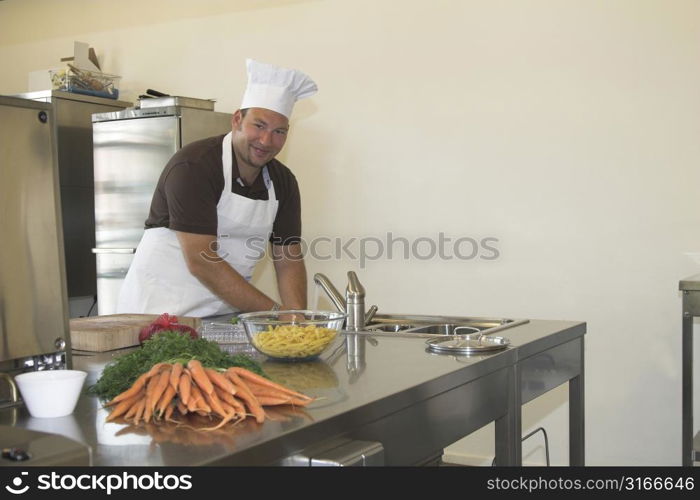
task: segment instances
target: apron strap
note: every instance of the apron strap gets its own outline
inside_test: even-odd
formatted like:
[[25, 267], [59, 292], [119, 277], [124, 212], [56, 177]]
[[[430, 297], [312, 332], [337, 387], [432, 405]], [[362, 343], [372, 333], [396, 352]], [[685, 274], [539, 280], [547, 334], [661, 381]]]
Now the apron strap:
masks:
[[267, 165], [266, 164], [262, 171], [264, 183], [268, 190], [268, 201], [276, 201], [276, 196], [274, 186], [269, 174]]
[[224, 136], [222, 144], [222, 162], [224, 181], [224, 187], [222, 192], [222, 196], [226, 193], [232, 192], [232, 161], [233, 157], [232, 148], [232, 132], [230, 132]]

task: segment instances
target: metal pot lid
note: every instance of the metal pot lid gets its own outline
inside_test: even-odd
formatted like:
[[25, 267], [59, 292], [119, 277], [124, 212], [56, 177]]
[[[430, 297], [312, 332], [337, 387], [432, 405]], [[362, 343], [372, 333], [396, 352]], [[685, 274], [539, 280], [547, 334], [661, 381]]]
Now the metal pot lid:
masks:
[[465, 354], [481, 352], [495, 351], [505, 349], [510, 343], [509, 338], [494, 336], [472, 335], [452, 335], [431, 339], [426, 342], [430, 351], [438, 353], [451, 354]]

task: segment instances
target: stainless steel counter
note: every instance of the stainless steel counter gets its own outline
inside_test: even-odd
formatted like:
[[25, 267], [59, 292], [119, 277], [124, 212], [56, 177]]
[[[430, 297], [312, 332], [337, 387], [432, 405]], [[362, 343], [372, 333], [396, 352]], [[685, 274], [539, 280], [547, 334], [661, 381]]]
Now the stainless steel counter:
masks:
[[[536, 320], [508, 330], [512, 345], [506, 350], [487, 355], [456, 357], [428, 353], [423, 339], [378, 337], [348, 333], [338, 339], [323, 359], [314, 363], [265, 363], [264, 368], [272, 378], [319, 398], [306, 408], [260, 425], [249, 421], [233, 428], [227, 436], [209, 442], [185, 443], [181, 436], [145, 435], [129, 432], [125, 425], [105, 422], [106, 412], [94, 397], [82, 396], [73, 415], [58, 419], [37, 419], [29, 417], [24, 408], [0, 411], [0, 424], [9, 425], [65, 435], [92, 447], [92, 464], [100, 466], [146, 465], [157, 466], [224, 465], [269, 465], [299, 463], [317, 451], [342, 443], [372, 443], [381, 450], [382, 462], [387, 465], [418, 465], [439, 454], [444, 447], [491, 422], [496, 421], [496, 457], [498, 465], [519, 465], [521, 461], [520, 413], [522, 404], [565, 382], [570, 383], [570, 445], [572, 466], [584, 463], [583, 394], [583, 338], [586, 323]], [[89, 371], [87, 384], [94, 383], [106, 363], [123, 352], [115, 352], [73, 357], [74, 368]]]

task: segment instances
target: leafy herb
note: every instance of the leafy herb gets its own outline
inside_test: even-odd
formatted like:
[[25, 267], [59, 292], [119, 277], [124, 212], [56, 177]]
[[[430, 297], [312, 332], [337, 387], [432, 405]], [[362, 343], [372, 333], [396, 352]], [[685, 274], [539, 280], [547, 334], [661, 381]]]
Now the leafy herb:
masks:
[[244, 354], [230, 355], [222, 351], [216, 343], [202, 338], [193, 339], [188, 335], [184, 335], [180, 332], [168, 331], [161, 331], [145, 342], [142, 347], [138, 350], [117, 358], [105, 367], [101, 376], [97, 382], [88, 389], [90, 393], [104, 399], [111, 399], [131, 386], [141, 374], [145, 373], [155, 364], [161, 362], [171, 363], [175, 362], [186, 363], [192, 359], [198, 359], [205, 367], [218, 368], [227, 368], [233, 366], [240, 366], [261, 375], [265, 375], [258, 363]]

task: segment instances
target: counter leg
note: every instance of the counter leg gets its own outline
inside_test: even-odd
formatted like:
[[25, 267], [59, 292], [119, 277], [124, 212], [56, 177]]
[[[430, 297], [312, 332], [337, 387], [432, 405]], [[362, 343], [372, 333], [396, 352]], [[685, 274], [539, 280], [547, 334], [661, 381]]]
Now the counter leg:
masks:
[[585, 366], [584, 351], [584, 337], [580, 338], [580, 374], [569, 381], [569, 440], [570, 456], [569, 461], [571, 466], [585, 466], [585, 420], [584, 375]]
[[495, 421], [495, 444], [496, 466], [518, 466], [522, 465], [521, 421], [522, 409], [519, 371], [515, 365], [508, 369], [508, 406], [507, 413]]
[[684, 312], [682, 322], [682, 466], [693, 466], [693, 457], [694, 453], [693, 446], [693, 318], [688, 309], [687, 301], [688, 292], [685, 292], [683, 297], [684, 307]]

